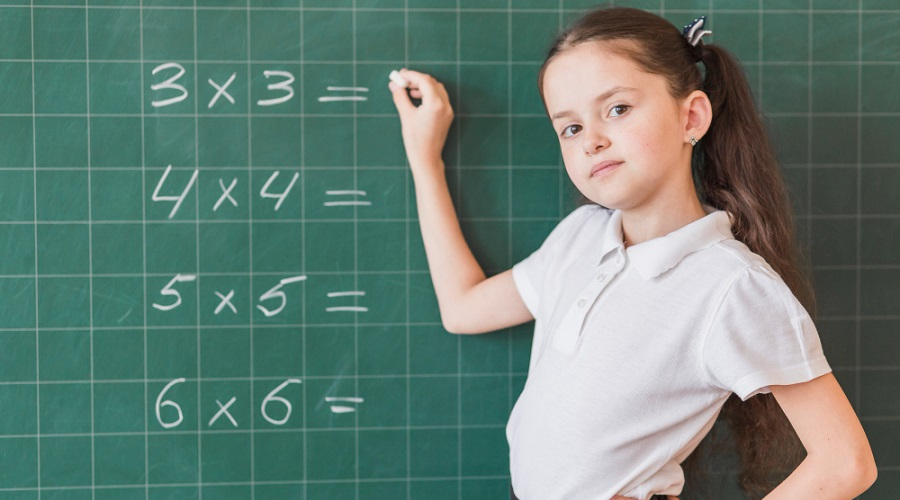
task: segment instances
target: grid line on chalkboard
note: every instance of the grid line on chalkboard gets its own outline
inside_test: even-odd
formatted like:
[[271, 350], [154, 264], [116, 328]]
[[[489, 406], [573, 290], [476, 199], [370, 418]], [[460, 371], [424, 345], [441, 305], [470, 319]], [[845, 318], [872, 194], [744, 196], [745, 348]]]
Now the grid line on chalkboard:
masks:
[[[248, 91], [247, 106], [247, 133], [248, 153], [247, 180], [249, 185], [251, 176], [250, 172], [252, 168], [253, 151], [251, 109], [252, 97]], [[253, 270], [253, 208], [251, 202], [248, 206], [248, 236], [250, 244], [248, 249], [249, 257], [248, 265], [250, 270], [249, 283], [250, 290], [253, 290], [254, 281]], [[252, 484], [256, 479], [255, 453], [256, 445], [255, 433], [252, 432], [255, 427], [255, 414], [251, 411], [250, 418], [251, 431], [250, 440], [250, 478]], [[249, 350], [250, 356], [249, 363], [251, 378], [254, 374], [254, 340], [255, 328], [253, 315], [250, 314], [250, 323]], [[247, 0], [246, 7], [248, 11], [246, 26], [249, 48], [252, 38], [251, 25], [249, 13], [249, 0]], [[255, 383], [250, 383], [250, 401], [255, 401]], [[248, 49], [247, 54], [247, 74], [250, 75], [250, 53]], [[255, 486], [251, 491], [251, 500], [255, 500]], [[197, 211], [199, 217], [199, 207]]]
[[[855, 381], [854, 385], [855, 393], [851, 397], [855, 408], [860, 408], [862, 404], [862, 322], [863, 316], [861, 308], [862, 304], [862, 257], [863, 253], [862, 244], [863, 209], [862, 204], [863, 196], [862, 187], [863, 183], [862, 168], [862, 108], [862, 76], [863, 42], [862, 38], [863, 28], [863, 21], [862, 14], [863, 0], [858, 0], [856, 21], [858, 26], [857, 33], [857, 42], [858, 46], [856, 54], [857, 64], [857, 77], [856, 110], [858, 115], [856, 133], [856, 149], [855, 153], [856, 165], [856, 194], [857, 198], [856, 209], [856, 284], [856, 303], [854, 323], [855, 370], [854, 368]], [[808, 207], [808, 213], [813, 214], [811, 198]], [[810, 104], [810, 111], [812, 114], [813, 108]], [[812, 231], [809, 231], [811, 241]], [[809, 79], [812, 83], [812, 75]], [[896, 470], [900, 470], [898, 466]]]
[[[411, 428], [407, 425], [405, 429], [405, 446], [406, 474], [407, 478], [405, 491], [407, 500], [412, 500], [412, 482], [410, 478], [411, 474], [412, 461]], [[410, 296], [405, 297], [405, 321], [404, 330], [405, 352], [405, 370], [408, 375], [411, 369], [410, 348], [411, 344], [410, 309], [411, 309]], [[409, 46], [410, 42], [409, 29], [409, 0], [404, 0], [404, 63], [403, 68], [409, 68]], [[405, 244], [405, 289], [410, 290], [410, 270], [411, 266], [410, 257], [410, 224], [406, 223], [404, 232]], [[407, 424], [411, 421], [411, 378], [407, 376], [405, 380], [405, 420]], [[405, 218], [410, 219], [410, 175], [406, 175], [404, 179], [404, 192]]]
[[[200, 161], [199, 120], [199, 78], [194, 78], [193, 85], [193, 91], [195, 96], [193, 100], [194, 108], [194, 168], [199, 167]], [[200, 213], [201, 183], [196, 183], [196, 195], [194, 199], [195, 211], [194, 217], [195, 233], [195, 268], [200, 271], [200, 228], [199, 217]], [[198, 431], [196, 435], [197, 451], [197, 481], [199, 485], [203, 485], [203, 461], [202, 424], [202, 411], [197, 411], [196, 423]], [[196, 383], [197, 399], [202, 406], [203, 400], [203, 385], [200, 379], [202, 375], [201, 356], [202, 348], [200, 331], [195, 329], [196, 341], [196, 367], [198, 378]], [[198, 67], [198, 34], [197, 0], [193, 0], [192, 18], [193, 30], [192, 37], [193, 41], [194, 67]], [[195, 308], [196, 322], [200, 324], [201, 311], [200, 307], [201, 301], [197, 299]], [[198, 298], [201, 292], [199, 280], [194, 280], [195, 290]], [[197, 493], [199, 500], [203, 500], [203, 488], [199, 487]], [[254, 384], [250, 384], [251, 395]], [[252, 241], [248, 251], [252, 251]], [[248, 153], [248, 162], [252, 159]], [[248, 31], [247, 35], [248, 39], [250, 35]], [[253, 147], [249, 143], [248, 148]], [[252, 271], [250, 277], [252, 281]]]
[[[317, 484], [321, 485], [338, 484], [360, 484], [397, 483], [406, 481], [406, 478], [366, 478], [358, 480], [348, 479], [293, 481], [289, 480], [275, 481], [264, 480], [260, 481], [226, 481], [214, 483], [218, 486], [286, 485]], [[143, 485], [98, 485], [94, 486], [45, 486], [42, 490], [50, 492], [71, 491], [125, 489], [136, 489], [143, 488]], [[180, 487], [201, 488], [208, 484], [199, 483], [156, 483], [152, 486], [158, 488], [171, 488]], [[466, 475], [459, 478], [469, 480], [503, 480], [508, 476], [496, 475]], [[436, 476], [434, 477], [417, 477], [416, 481], [447, 481], [446, 477]], [[22, 492], [33, 491], [29, 488], [2, 488], [1, 492]]]
[[[40, 370], [40, 330], [39, 326], [40, 310], [40, 288], [38, 276], [40, 262], [38, 257], [39, 247], [37, 224], [38, 213], [37, 196], [37, 144], [36, 119], [32, 118], [32, 158], [34, 163], [33, 192], [34, 214], [34, 240], [35, 324], [34, 334], [35, 340], [35, 377], [37, 382], [35, 386], [36, 396], [36, 430], [38, 437], [36, 441], [36, 473], [38, 480], [37, 489], [38, 499], [41, 500], [41, 441], [40, 437], [41, 431], [40, 417], [41, 413]], [[30, 10], [31, 74], [32, 116], [36, 111], [35, 69], [34, 36], [34, 7], [32, 3]]]
[[[405, 9], [401, 7], [297, 7], [275, 6], [254, 6], [250, 7], [219, 5], [217, 6], [197, 6], [196, 11], [228, 11], [341, 12], [401, 12], [446, 13], [453, 13], [457, 11], [469, 13], [497, 13], [504, 14], [509, 11], [516, 13], [553, 13], [575, 14], [585, 11], [584, 7], [541, 8], [537, 7], [501, 8], [466, 7], [453, 8], [425, 7], [410, 7]], [[141, 6], [123, 5], [91, 5], [86, 8], [93, 10], [191, 10], [196, 8], [190, 6], [166, 5], [145, 5]], [[875, 8], [864, 8], [861, 4], [858, 9], [840, 9], [830, 8], [816, 9], [817, 13], [842, 14], [861, 12], [879, 14], [899, 12], [900, 8], [895, 9], [879, 7]], [[762, 8], [758, 1], [756, 8], [710, 7], [710, 11], [715, 8], [715, 12], [734, 14], [758, 13]], [[696, 14], [697, 8], [669, 8], [665, 6], [665, 0], [660, 0], [659, 7], [653, 9], [663, 13]], [[792, 8], [765, 8], [766, 12], [781, 14], [808, 13], [810, 9]], [[47, 9], [85, 9], [84, 5], [44, 4], [37, 7]], [[20, 9], [26, 7], [21, 5], [0, 5], [0, 9]], [[628, 1], [619, 0], [617, 5], [629, 5]], [[616, 0], [610, 0], [610, 4], [616, 4]]]
[[[90, 455], [91, 461], [90, 467], [91, 471], [91, 499], [95, 498], [96, 471], [95, 400], [94, 365], [94, 298], [93, 287], [94, 283], [93, 272], [93, 224], [88, 223], [88, 272], [89, 308], [91, 312], [89, 316], [90, 376], [90, 433], [91, 451]], [[90, 62], [90, 44], [88, 35], [90, 26], [89, 10], [85, 9], [85, 47], [87, 64], [85, 64], [86, 80], [85, 92], [86, 96], [87, 125], [87, 168], [87, 187], [89, 194], [92, 190], [92, 170], [91, 127]], [[93, 220], [92, 201], [89, 195], [87, 216], [89, 222]]]
[[[308, 422], [307, 387], [306, 382], [308, 378], [307, 369], [308, 365], [307, 346], [307, 331], [305, 327], [301, 329], [302, 357], [302, 379], [304, 383], [302, 389], [303, 400], [302, 405], [304, 422]], [[303, 450], [303, 473], [302, 477], [304, 482], [302, 489], [305, 498], [309, 492], [307, 487], [309, 455], [308, 444], [308, 430], [305, 424], [302, 434]], [[307, 269], [307, 256], [306, 245], [307, 225], [306, 204], [301, 204], [301, 264], [303, 269]], [[307, 170], [305, 163], [307, 144], [305, 134], [300, 134], [301, 157], [304, 161], [303, 169], [302, 192], [305, 200], [307, 192], [307, 184], [305, 176]], [[306, 99], [305, 85], [301, 85], [299, 90], [301, 98], [301, 110], [303, 114], [300, 119], [301, 130], [305, 130], [306, 124], [305, 115]], [[299, 47], [301, 81], [305, 81], [305, 51], [303, 46]], [[301, 10], [299, 18], [299, 28], [301, 40], [305, 40], [305, 25], [304, 18], [305, 12]], [[303, 300], [301, 315], [304, 324], [307, 323], [307, 301]]]
[[[144, 382], [143, 386], [144, 416], [144, 438], [143, 442], [144, 448], [144, 498], [149, 499], [149, 426], [148, 409], [146, 405], [149, 395], [148, 350], [148, 341], [147, 337], [149, 312], [146, 298], [147, 282], [147, 202], [146, 195], [147, 191], [146, 178], [146, 137], [145, 106], [146, 98], [145, 94], [144, 71], [140, 71], [141, 121], [141, 203], [142, 225], [142, 271], [143, 275], [142, 284], [144, 292], [143, 310], [142, 347], [143, 374]], [[144, 58], [144, 29], [143, 22], [144, 18], [143, 1], [139, 6], [139, 57], [142, 62]]]
[[[359, 397], [359, 325], [359, 312], [353, 312], [353, 339], [354, 375], [353, 379], [354, 397]], [[359, 228], [358, 213], [359, 207], [353, 205], [353, 290], [359, 290], [358, 274], [354, 271], [359, 270]], [[360, 494], [359, 485], [360, 442], [359, 425], [359, 414], [354, 411], [354, 450], [356, 467], [354, 469], [354, 476], [355, 498], [359, 499]], [[352, 0], [353, 9], [351, 13], [352, 25], [351, 46], [353, 55], [352, 64], [352, 87], [358, 87], [356, 58], [357, 50], [357, 19], [356, 0]], [[357, 136], [355, 132], [352, 139], [353, 177], [352, 183], [354, 191], [358, 191], [358, 143]], [[352, 101], [353, 116], [352, 118], [353, 130], [357, 130], [358, 119], [357, 114], [358, 101]], [[358, 299], [354, 296], [354, 304], [358, 306]]]
[[[309, 114], [305, 115], [285, 113], [281, 114], [193, 114], [174, 113], [159, 116], [167, 118], [193, 118], [197, 116], [205, 118], [247, 118], [251, 116], [256, 117], [281, 118], [302, 118], [344, 117], [353, 118], [353, 114]], [[542, 118], [546, 115], [531, 113], [460, 113], [457, 118]], [[858, 113], [852, 112], [826, 112], [816, 113], [816, 116], [833, 117], [893, 117], [900, 116], [900, 112], [880, 112], [862, 111]], [[67, 113], [63, 114], [43, 113], [38, 113], [34, 116], [45, 118], [88, 118], [88, 113]], [[766, 115], [773, 118], [786, 117], [808, 117], [808, 112], [771, 112]], [[97, 113], [89, 116], [98, 117], [140, 117], [140, 114], [125, 113], [113, 114], [101, 114]], [[357, 114], [356, 118], [386, 118], [393, 117], [393, 115], [384, 113]], [[13, 113], [0, 114], [4, 117], [31, 117], [31, 114]], [[39, 167], [50, 170], [67, 170], [73, 167]], [[265, 166], [262, 168], [278, 168], [278, 166]], [[200, 168], [223, 168], [217, 167], [201, 166]], [[183, 166], [178, 167], [173, 165], [173, 168], [187, 168]], [[386, 166], [372, 167], [378, 169]]]
[[[890, 60], [842, 61], [825, 61], [798, 59], [792, 59], [777, 61], [755, 60], [749, 59], [740, 61], [743, 66], [754, 66], [765, 65], [774, 67], [785, 66], [810, 66], [814, 67], [835, 66], [844, 66], [855, 67], [859, 65], [868, 66], [886, 66], [896, 65], [898, 61]], [[88, 59], [74, 58], [68, 59], [38, 58], [33, 62], [47, 63], [137, 63], [129, 59]], [[525, 59], [512, 61], [500, 60], [465, 61], [465, 65], [478, 66], [492, 66], [498, 64], [509, 64], [513, 66], [529, 66], [540, 65], [544, 61], [537, 59], [532, 60]], [[313, 60], [302, 64], [317, 65], [350, 65], [351, 61], [339, 60]], [[402, 63], [402, 60], [370, 60], [355, 62], [359, 66], [379, 66], [390, 63]], [[174, 58], [167, 59], [147, 59], [142, 62], [146, 64], [152, 64], [171, 62], [182, 63], [193, 63], [193, 60]], [[454, 64], [454, 60], [416, 60], [416, 64], [426, 65], [445, 64]], [[231, 64], [242, 61], [227, 59], [204, 59], [202, 64]], [[298, 64], [283, 60], [261, 60], [253, 60], [254, 64]], [[31, 61], [31, 59], [22, 59], [0, 58], [0, 62], [14, 62]], [[172, 117], [176, 114], [159, 112], [159, 114]], [[253, 116], [267, 116], [264, 114], [256, 114]], [[47, 113], [37, 113], [38, 117]], [[338, 116], [329, 113], [327, 116]], [[283, 113], [276, 116], [285, 116]], [[226, 116], [217, 114], [213, 116]], [[195, 116], [191, 114], [186, 116]]]
[[[226, 377], [204, 376], [202, 377], [184, 377], [186, 382], [239, 382], [262, 381], [278, 382], [283, 380], [287, 377], [265, 376], [236, 376]], [[446, 374], [422, 374], [356, 375], [359, 380], [381, 380], [401, 378], [419, 379], [426, 378], [454, 378], [460, 375], [456, 373]], [[96, 377], [92, 380], [96, 383], [128, 385], [146, 380], [153, 383], [165, 383], [171, 381], [171, 378], [161, 377], [102, 379]], [[90, 379], [73, 379], [69, 380], [46, 380], [41, 383], [45, 386], [57, 386], [74, 385], [90, 383]], [[509, 370], [499, 370], [492, 372], [466, 372], [467, 376], [479, 378], [491, 377], [506, 374]], [[309, 375], [306, 379], [316, 381], [331, 380], [335, 375]], [[12, 382], [0, 382], [4, 386], [27, 385], [33, 382], [27, 382], [16, 381]], [[517, 375], [522, 375], [526, 372], [512, 372]], [[61, 433], [67, 435], [73, 434], [73, 433]], [[481, 426], [474, 425], [473, 429]], [[82, 433], [74, 433], [74, 435], [79, 435]], [[428, 426], [415, 426], [419, 427], [430, 427]]]

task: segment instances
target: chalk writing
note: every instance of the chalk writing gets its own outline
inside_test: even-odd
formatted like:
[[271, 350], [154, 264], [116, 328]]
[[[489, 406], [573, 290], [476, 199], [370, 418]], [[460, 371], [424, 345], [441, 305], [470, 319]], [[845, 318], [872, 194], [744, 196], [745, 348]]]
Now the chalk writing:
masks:
[[223, 308], [227, 306], [234, 314], [237, 314], [237, 310], [231, 301], [235, 294], [235, 291], [232, 289], [227, 295], [223, 295], [217, 291], [214, 292], [221, 300], [219, 304], [215, 309], [214, 314], [217, 315], [221, 312]]
[[[286, 399], [275, 395], [290, 384], [293, 383], [301, 383], [300, 379], [288, 379], [270, 392], [262, 402], [261, 409], [262, 416], [269, 422], [274, 425], [283, 425], [287, 422], [291, 415], [292, 409], [291, 403]], [[281, 403], [286, 409], [284, 417], [280, 419], [275, 419], [269, 416], [266, 409], [268, 405], [273, 402]]]
[[[150, 89], [155, 92], [161, 93], [160, 99], [151, 100], [151, 106], [155, 108], [161, 108], [182, 102], [189, 97], [189, 92], [184, 86], [177, 82], [186, 74], [185, 68], [180, 64], [173, 62], [167, 62], [154, 67], [151, 73], [154, 77], [160, 73], [169, 73], [169, 70], [175, 70], [174, 74], [161, 82], [151, 84]], [[288, 102], [294, 97], [295, 93], [292, 85], [295, 81], [293, 74], [283, 70], [264, 70], [263, 75], [267, 80], [271, 77], [279, 77], [284, 79], [267, 85], [267, 90], [284, 94], [276, 97], [258, 100], [257, 105], [263, 107], [276, 105]], [[208, 109], [213, 107], [221, 96], [234, 105], [236, 100], [226, 91], [236, 78], [237, 74], [233, 73], [224, 84], [220, 85], [211, 79], [206, 80], [217, 91], [207, 105]], [[177, 95], [169, 97], [173, 90]]]
[[239, 425], [232, 415], [228, 412], [228, 408], [236, 401], [236, 397], [232, 397], [224, 406], [217, 398], [216, 403], [219, 407], [219, 409], [208, 423], [208, 427], [211, 427], [220, 416], [225, 415], [236, 429]]
[[[368, 308], [359, 306], [333, 306], [326, 308], [326, 312], [368, 312]], [[327, 294], [327, 298], [332, 298], [348, 296], [365, 296], [365, 291], [345, 291], [343, 292], [331, 292]]]
[[[263, 418], [272, 425], [283, 426], [290, 420], [293, 410], [293, 406], [290, 400], [280, 395], [289, 385], [303, 383], [299, 378], [289, 378], [277, 386], [266, 395], [260, 406], [260, 413]], [[185, 383], [187, 379], [182, 377], [174, 379], [167, 383], [157, 396], [155, 410], [157, 421], [164, 429], [173, 429], [179, 426], [184, 420], [184, 414], [180, 405], [174, 401], [165, 398], [168, 391], [175, 385]], [[215, 400], [218, 410], [208, 422], [206, 427], [212, 427], [223, 415], [235, 428], [239, 427], [239, 422], [228, 410], [237, 402], [237, 397], [231, 397], [224, 405], [219, 399]], [[339, 398], [325, 397], [326, 402], [340, 401], [361, 404], [364, 399], [355, 397], [351, 398]], [[355, 407], [332, 406], [332, 413], [348, 413], [357, 411]], [[163, 416], [163, 408], [173, 408], [177, 418], [172, 419], [171, 415]]]
[[217, 211], [220, 205], [226, 200], [230, 202], [234, 207], [238, 206], [237, 202], [230, 194], [234, 187], [237, 185], [238, 179], [234, 178], [227, 188], [224, 185], [223, 180], [219, 177], [219, 185], [222, 190], [222, 194], [217, 201], [213, 207], [213, 211]]
[[[364, 402], [364, 398], [354, 397], [326, 397], [325, 401], [330, 403], [333, 402], [344, 402], [360, 404]], [[333, 413], [341, 414], [346, 413], [352, 413], [357, 411], [356, 407], [340, 405], [331, 405], [330, 408]]]
[[[178, 378], [169, 382], [158, 395], [155, 406], [156, 416], [158, 421], [162, 427], [167, 429], [177, 427], [183, 420], [183, 413], [181, 407], [175, 402], [168, 400], [162, 401], [165, 394], [173, 385], [186, 382], [186, 378]], [[161, 413], [161, 408], [169, 406], [173, 407], [178, 414], [178, 418], [174, 421], [164, 422]]]
[[[318, 97], [318, 102], [329, 102], [352, 101], [367, 101], [368, 99], [366, 96], [354, 95], [347, 96], [346, 94], [341, 96], [322, 96]], [[326, 90], [330, 92], [367, 92], [370, 90], [365, 87], [346, 87], [328, 86]]]
[[166, 90], [175, 90], [181, 92], [177, 96], [161, 100], [155, 100], [150, 103], [154, 107], [165, 107], [185, 100], [188, 96], [188, 92], [185, 87], [175, 82], [185, 74], [185, 70], [183, 66], [173, 62], [165, 63], [156, 67], [152, 70], [152, 76], [160, 72], [173, 68], [177, 70], [175, 75], [161, 83], [151, 84], [151, 90], [155, 91]]
[[[187, 196], [196, 185], [200, 173], [198, 169], [193, 170], [190, 178], [179, 194], [160, 194], [166, 191], [171, 193], [173, 189], [166, 184], [172, 170], [172, 166], [168, 165], [157, 183], [151, 196], [152, 202], [175, 202], [166, 218], [172, 219], [178, 212]], [[292, 191], [301, 175], [294, 171], [279, 193], [276, 189], [281, 171], [275, 170], [267, 179], [260, 190], [259, 194], [261, 198], [275, 200], [273, 210], [278, 212]], [[226, 202], [233, 207], [237, 207], [239, 202], [231, 195], [238, 183], [238, 178], [233, 178], [227, 187], [223, 179], [219, 177], [218, 182], [221, 194], [211, 208], [213, 212], [218, 211]], [[341, 202], [341, 204], [349, 204], [370, 205], [372, 202]], [[365, 197], [365, 191], [344, 192], [336, 191], [331, 193], [354, 193]]]
[[295, 95], [291, 85], [295, 81], [294, 77], [290, 72], [277, 70], [264, 70], [264, 76], [267, 80], [271, 76], [276, 76], [285, 77], [284, 81], [273, 83], [267, 86], [268, 90], [281, 90], [286, 92], [286, 95], [277, 98], [265, 99], [257, 101], [257, 105], [262, 106], [270, 106], [280, 104], [288, 101]]
[[236, 76], [236, 73], [232, 73], [231, 77], [228, 79], [224, 85], [220, 86], [215, 82], [211, 79], [208, 79], [208, 83], [218, 90], [208, 104], [207, 108], [211, 108], [213, 106], [220, 96], [224, 96], [231, 104], [235, 104], [235, 100], [227, 91], [228, 86], [233, 82]]
[[169, 214], [168, 218], [171, 219], [177, 212], [185, 198], [197, 179], [198, 175], [198, 170], [195, 169], [190, 180], [179, 196], [160, 196], [159, 193], [169, 174], [172, 169], [172, 165], [168, 165], [165, 171], [156, 186], [151, 198], [153, 202], [170, 201], [174, 201], [175, 204]]
[[178, 291], [172, 288], [176, 283], [184, 282], [188, 282], [196, 280], [196, 275], [187, 275], [177, 274], [174, 278], [168, 282], [166, 286], [160, 292], [161, 295], [171, 296], [175, 296], [175, 302], [165, 305], [154, 303], [151, 305], [155, 308], [162, 311], [169, 311], [179, 306], [182, 302], [181, 296]]
[[306, 276], [295, 276], [288, 278], [282, 279], [278, 284], [264, 293], [260, 298], [260, 302], [277, 298], [281, 299], [281, 305], [273, 311], [266, 308], [260, 304], [256, 307], [267, 317], [273, 316], [281, 312], [284, 308], [286, 304], [286, 297], [285, 292], [281, 291], [281, 287], [287, 284], [306, 280]]
[[[353, 200], [333, 201], [326, 201], [323, 205], [327, 207], [340, 206], [370, 206], [372, 202], [358, 199]], [[353, 196], [366, 197], [366, 191], [355, 190], [326, 190], [326, 196]]]
[[274, 210], [277, 211], [292, 188], [299, 177], [299, 173], [295, 173], [288, 185], [282, 193], [269, 193], [267, 190], [279, 175], [279, 171], [275, 171], [269, 178], [260, 191], [260, 196], [263, 198], [273, 198], [278, 200], [275, 205]]

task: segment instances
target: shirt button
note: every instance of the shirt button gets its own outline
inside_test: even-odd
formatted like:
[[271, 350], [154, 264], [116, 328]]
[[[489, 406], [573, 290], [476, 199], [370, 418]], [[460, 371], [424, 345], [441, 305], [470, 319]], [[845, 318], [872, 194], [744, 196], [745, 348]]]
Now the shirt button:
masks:
[[597, 282], [601, 282], [605, 281], [606, 275], [607, 274], [600, 274], [597, 278]]
[[583, 298], [579, 300], [577, 304], [579, 308], [580, 307], [584, 307], [586, 304], [586, 299]]

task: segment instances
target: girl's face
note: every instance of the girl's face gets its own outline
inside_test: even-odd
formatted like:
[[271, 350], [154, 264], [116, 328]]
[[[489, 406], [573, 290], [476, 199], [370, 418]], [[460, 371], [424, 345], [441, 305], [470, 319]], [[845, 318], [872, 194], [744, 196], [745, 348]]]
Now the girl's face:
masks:
[[690, 170], [690, 135], [686, 132], [687, 112], [683, 102], [673, 98], [668, 91], [666, 80], [662, 76], [646, 73], [628, 58], [607, 49], [608, 45], [598, 42], [581, 44], [558, 54], [545, 69], [543, 84], [545, 103], [560, 143], [562, 155], [568, 174], [581, 193], [594, 202], [609, 208], [638, 211], [671, 209], [688, 194], [695, 196]]

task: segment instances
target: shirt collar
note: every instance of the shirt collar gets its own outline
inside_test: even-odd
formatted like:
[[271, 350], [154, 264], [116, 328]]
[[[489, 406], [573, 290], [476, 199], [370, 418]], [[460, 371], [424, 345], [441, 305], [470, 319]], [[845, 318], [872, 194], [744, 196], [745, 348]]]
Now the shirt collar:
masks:
[[606, 255], [615, 250], [622, 252], [624, 251], [622, 220], [622, 212], [619, 210], [614, 210], [611, 214], [603, 234], [600, 254], [599, 254], [595, 265], [599, 265], [606, 256]]
[[[726, 239], [733, 239], [730, 219], [727, 212], [705, 206], [706, 216], [664, 236], [653, 239], [631, 247], [627, 249], [628, 256], [643, 278], [648, 280], [656, 277], [680, 263], [686, 256], [714, 245]], [[598, 263], [612, 250], [624, 251], [622, 220], [622, 212], [616, 209], [611, 215], [604, 233]]]

